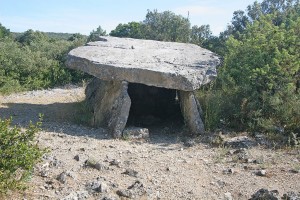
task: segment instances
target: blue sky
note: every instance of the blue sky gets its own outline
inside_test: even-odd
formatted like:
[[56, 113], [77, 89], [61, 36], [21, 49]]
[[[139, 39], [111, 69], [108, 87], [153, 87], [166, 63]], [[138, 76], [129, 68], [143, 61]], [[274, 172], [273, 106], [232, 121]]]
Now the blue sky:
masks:
[[256, 0], [146, 0], [56, 0], [0, 0], [0, 23], [14, 32], [22, 32], [30, 29], [51, 32], [63, 32], [88, 34], [100, 25], [109, 32], [113, 29], [120, 23], [126, 23], [132, 21], [143, 21], [148, 9], [152, 10], [156, 9], [160, 12], [168, 10], [186, 17], [189, 11], [190, 22], [194, 25], [198, 25], [209, 24], [214, 34], [216, 35], [225, 29], [227, 24], [231, 21], [232, 15], [235, 10], [245, 10], [248, 5], [252, 4]]

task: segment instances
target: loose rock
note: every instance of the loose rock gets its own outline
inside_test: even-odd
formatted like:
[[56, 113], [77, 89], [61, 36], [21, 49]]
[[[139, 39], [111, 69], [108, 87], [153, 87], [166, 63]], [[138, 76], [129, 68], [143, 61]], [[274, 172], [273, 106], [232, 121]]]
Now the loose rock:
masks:
[[256, 142], [252, 139], [250, 137], [244, 136], [239, 136], [231, 138], [226, 141], [225, 141], [224, 145], [228, 147], [235, 148], [248, 148], [252, 147], [256, 145]]
[[256, 175], [261, 176], [266, 176], [267, 174], [266, 170], [258, 170], [256, 173]]
[[292, 192], [287, 192], [287, 193], [283, 195], [282, 199], [287, 200], [300, 200], [300, 192], [296, 193], [291, 191]]
[[119, 196], [124, 197], [131, 198], [135, 198], [139, 197], [140, 200], [141, 198], [141, 197], [146, 195], [147, 192], [146, 191], [143, 185], [140, 181], [137, 180], [137, 181], [130, 186], [125, 190], [118, 190], [117, 193]]
[[81, 160], [80, 159], [79, 155], [75, 155], [77, 156], [74, 156], [74, 159], [77, 161]]
[[227, 200], [233, 200], [233, 198], [231, 194], [232, 193], [226, 192], [224, 195], [224, 199]]
[[58, 175], [57, 180], [62, 183], [64, 183], [62, 184], [66, 183], [66, 180], [67, 176], [66, 172], [62, 172], [62, 173]]
[[117, 190], [116, 194], [117, 192], [117, 196], [118, 195], [121, 197], [132, 198], [132, 193], [128, 190]]
[[100, 170], [109, 170], [109, 167], [104, 165], [105, 164], [102, 164], [98, 162], [94, 165], [94, 166], [95, 169]]
[[234, 174], [235, 172], [236, 171], [232, 168], [230, 168], [223, 170], [223, 173], [226, 174]]
[[114, 159], [108, 163], [110, 163], [110, 165], [116, 166], [120, 168], [121, 167], [120, 164], [121, 166], [121, 161], [116, 159]]
[[69, 195], [61, 199], [62, 200], [83, 200], [88, 198], [89, 196], [88, 192], [84, 190], [82, 191], [78, 191], [70, 193]]
[[269, 191], [266, 189], [261, 189], [259, 190], [254, 194], [252, 196], [249, 200], [278, 200], [278, 198], [279, 192], [276, 190]]
[[292, 169], [291, 168], [290, 172], [295, 174], [300, 173], [300, 170]]
[[123, 133], [123, 137], [128, 137], [130, 139], [144, 139], [149, 138], [149, 130], [146, 128], [132, 127], [128, 127], [124, 129]]
[[133, 177], [137, 177], [138, 172], [132, 169], [126, 169], [126, 171], [121, 174], [125, 174]]

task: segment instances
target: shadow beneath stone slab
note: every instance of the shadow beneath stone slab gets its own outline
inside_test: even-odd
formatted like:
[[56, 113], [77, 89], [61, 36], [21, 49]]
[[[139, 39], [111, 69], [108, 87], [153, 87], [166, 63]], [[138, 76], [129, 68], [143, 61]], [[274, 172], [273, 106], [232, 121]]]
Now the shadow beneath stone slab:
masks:
[[108, 138], [107, 134], [105, 129], [99, 128], [92, 128], [87, 126], [81, 125], [76, 123], [78, 113], [82, 102], [73, 102], [71, 103], [64, 103], [42, 104], [16, 103], [4, 103], [0, 108], [0, 118], [5, 119], [12, 117], [12, 125], [18, 126], [22, 128], [26, 128], [30, 122], [35, 123], [39, 121], [39, 114], [43, 114], [42, 126], [42, 130], [52, 132], [62, 133], [74, 136], [84, 136], [96, 138]]
[[[69, 135], [74, 136], [82, 136], [100, 139], [112, 139], [112, 136], [108, 134], [104, 128], [93, 128], [86, 125], [81, 125], [76, 122], [77, 116], [84, 117], [80, 110], [81, 110], [82, 102], [73, 102], [71, 103], [64, 103], [42, 104], [18, 103], [2, 103], [0, 109], [0, 118], [4, 119], [12, 117], [13, 119], [12, 124], [23, 128], [27, 127], [30, 122], [35, 123], [39, 121], [39, 113], [44, 115], [42, 123], [42, 128], [44, 131], [60, 133]], [[155, 123], [147, 127], [150, 132], [148, 143], [154, 143], [166, 146], [170, 144], [174, 144], [180, 142], [178, 138], [182, 135], [183, 126], [182, 122], [166, 120], [163, 120], [158, 123]]]

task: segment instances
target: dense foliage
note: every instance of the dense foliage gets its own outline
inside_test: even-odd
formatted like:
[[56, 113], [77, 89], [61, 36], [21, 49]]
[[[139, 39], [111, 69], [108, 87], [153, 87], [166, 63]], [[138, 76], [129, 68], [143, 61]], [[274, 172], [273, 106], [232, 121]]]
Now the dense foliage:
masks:
[[52, 87], [72, 82], [78, 82], [86, 76], [82, 73], [67, 69], [64, 64], [66, 55], [68, 51], [77, 46], [84, 44], [87, 38], [79, 34], [74, 34], [69, 37], [68, 40], [62, 39], [51, 38], [46, 34], [42, 32], [30, 30], [18, 35], [15, 39], [9, 30], [0, 25], [0, 93], [6, 93]]
[[110, 33], [111, 36], [122, 37], [127, 37], [141, 39], [149, 39], [161, 41], [182, 42], [189, 42], [197, 44], [202, 44], [202, 42], [211, 36], [209, 25], [197, 26], [193, 26], [191, 29], [191, 25], [189, 19], [182, 16], [174, 13], [170, 11], [159, 12], [156, 10], [152, 11], [148, 10], [144, 21], [140, 22], [130, 22], [126, 24], [120, 24], [113, 30]]
[[[218, 78], [209, 89], [205, 89], [199, 94], [202, 102], [205, 106], [206, 114], [206, 124], [208, 128], [214, 128], [219, 127], [222, 123], [229, 127], [241, 130], [254, 130], [277, 133], [288, 135], [294, 133], [300, 133], [300, 93], [299, 89], [300, 85], [300, 28], [300, 7], [298, 1], [270, 0], [265, 0], [261, 4], [256, 2], [251, 6], [248, 7], [248, 16], [240, 12], [235, 12], [232, 23], [226, 33], [231, 32], [225, 41], [224, 60], [223, 66], [220, 68]], [[219, 36], [224, 38], [224, 34]]]
[[109, 35], [111, 36], [120, 37], [124, 37], [140, 39], [144, 38], [142, 29], [143, 30], [142, 26], [144, 26], [141, 23], [137, 22], [130, 22], [126, 24], [119, 24], [115, 29], [111, 31]]
[[107, 35], [105, 29], [104, 31], [100, 25], [97, 29], [92, 31], [89, 36], [87, 40], [89, 42], [91, 42], [99, 40], [100, 35], [101, 36], [103, 36]]
[[35, 134], [39, 131], [40, 123], [39, 121], [37, 125], [31, 124], [28, 127], [24, 132], [20, 128], [14, 127], [11, 128], [11, 119], [2, 120], [0, 117], [0, 195], [8, 190], [13, 189], [17, 189], [22, 187], [22, 183], [32, 172], [34, 164], [40, 159], [44, 152], [45, 151], [40, 149], [34, 142]]

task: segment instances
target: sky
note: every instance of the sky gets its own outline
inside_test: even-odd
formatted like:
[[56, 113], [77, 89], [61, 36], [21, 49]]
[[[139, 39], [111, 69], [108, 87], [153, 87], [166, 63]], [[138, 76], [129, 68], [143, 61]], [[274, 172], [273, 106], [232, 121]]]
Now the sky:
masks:
[[187, 17], [189, 12], [189, 18], [192, 25], [202, 25], [209, 24], [214, 35], [218, 35], [220, 32], [225, 30], [227, 24], [231, 21], [234, 11], [239, 10], [245, 10], [249, 4], [253, 4], [255, 0], [0, 0], [0, 23], [13, 32], [23, 32], [29, 29], [37, 30], [47, 32], [54, 32], [77, 33], [88, 35], [91, 31], [96, 29], [99, 25], [109, 33], [112, 30], [120, 23], [127, 23], [133, 21], [139, 22], [144, 20], [148, 9], [151, 10], [157, 9], [160, 13], [168, 10], [181, 15]]

